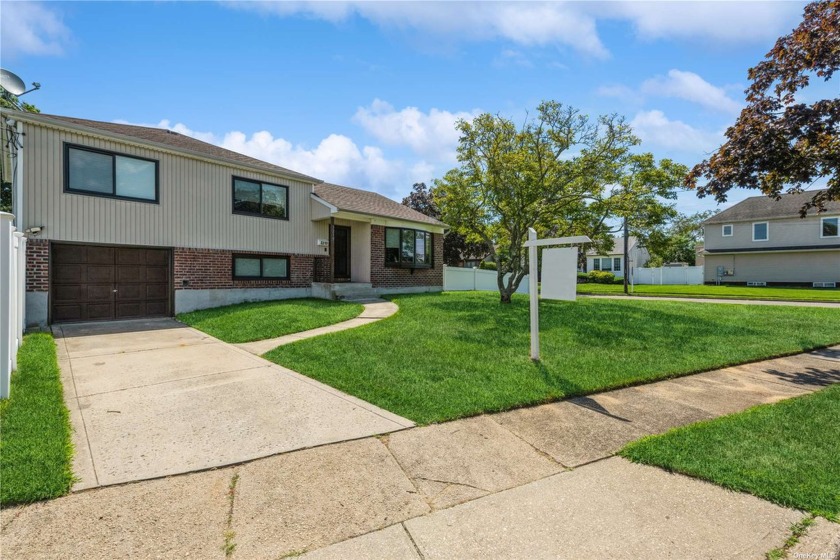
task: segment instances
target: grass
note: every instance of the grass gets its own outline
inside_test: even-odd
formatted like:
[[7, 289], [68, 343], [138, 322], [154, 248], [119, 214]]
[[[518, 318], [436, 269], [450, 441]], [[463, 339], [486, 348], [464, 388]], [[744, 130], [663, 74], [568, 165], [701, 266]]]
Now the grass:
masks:
[[[635, 285], [633, 289], [633, 295], [640, 296], [656, 296], [743, 299], [770, 300], [840, 302], [840, 289], [796, 287], [757, 287], [717, 285]], [[578, 284], [577, 289], [578, 294], [623, 294], [623, 285], [591, 284]]]
[[68, 411], [64, 403], [55, 345], [51, 334], [39, 333], [26, 336], [18, 354], [18, 370], [12, 374], [10, 398], [0, 402], [0, 505], [27, 503], [60, 496], [69, 492], [74, 480], [71, 465], [73, 451]]
[[840, 322], [835, 309], [770, 306], [724, 305], [632, 299], [583, 299], [576, 302], [541, 301], [542, 363], [536, 364], [529, 359], [529, 317], [527, 296], [515, 296], [512, 304], [501, 305], [495, 292], [452, 292], [440, 294], [419, 294], [394, 297], [401, 310], [395, 316], [376, 323], [279, 347], [264, 357], [419, 423], [430, 423], [533, 404], [776, 356], [840, 342]]
[[304, 331], [337, 323], [357, 316], [364, 310], [361, 304], [315, 299], [295, 299], [239, 304], [179, 314], [176, 318], [180, 321], [226, 342], [233, 343], [241, 343], [267, 339]]
[[620, 454], [632, 461], [654, 465], [673, 471], [709, 480], [732, 490], [748, 492], [783, 506], [804, 510], [837, 521], [840, 517], [840, 477], [838, 473], [840, 458], [840, 385], [807, 395], [768, 405], [762, 405], [743, 412], [677, 429], [662, 435], [646, 437], [627, 446]]

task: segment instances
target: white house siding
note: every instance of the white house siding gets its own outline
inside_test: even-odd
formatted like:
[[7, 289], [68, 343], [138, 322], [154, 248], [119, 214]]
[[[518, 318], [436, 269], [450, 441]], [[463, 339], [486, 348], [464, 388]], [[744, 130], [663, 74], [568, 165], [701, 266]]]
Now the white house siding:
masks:
[[[29, 123], [25, 126], [23, 165], [24, 187], [22, 229], [42, 225], [41, 239], [94, 243], [223, 249], [302, 254], [324, 254], [316, 245], [316, 239], [328, 237], [328, 223], [311, 221], [310, 197], [311, 185], [277, 176], [122, 142], [101, 139], [95, 136]], [[159, 160], [159, 204], [136, 202], [64, 192], [64, 142]], [[232, 214], [232, 179], [233, 175], [289, 186], [289, 221]]]
[[827, 250], [823, 251], [725, 254], [705, 254], [705, 282], [715, 282], [717, 266], [724, 266], [726, 270], [734, 271], [734, 275], [722, 277], [724, 282], [742, 283], [749, 282], [794, 283], [829, 282], [840, 282], [840, 250]]
[[[733, 228], [733, 235], [728, 237], [722, 237], [722, 223], [706, 224], [704, 228], [705, 250], [752, 249], [763, 249], [769, 247], [816, 247], [836, 245], [840, 244], [840, 238], [820, 238], [821, 218], [834, 216], [834, 214], [817, 215], [812, 214], [803, 219], [797, 217], [781, 219], [757, 219], [749, 221], [733, 222], [729, 223]], [[769, 239], [765, 241], [752, 241], [752, 223], [769, 221]]]

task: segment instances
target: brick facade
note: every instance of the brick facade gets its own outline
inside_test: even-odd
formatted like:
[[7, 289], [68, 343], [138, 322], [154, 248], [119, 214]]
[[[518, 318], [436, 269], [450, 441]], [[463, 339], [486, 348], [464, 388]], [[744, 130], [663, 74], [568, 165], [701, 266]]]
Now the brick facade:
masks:
[[443, 234], [433, 234], [433, 268], [425, 269], [410, 269], [385, 267], [385, 226], [372, 225], [371, 230], [371, 282], [373, 287], [380, 288], [387, 288], [443, 286]]
[[49, 292], [49, 240], [34, 238], [28, 238], [26, 250], [26, 291], [33, 292]]
[[[258, 252], [184, 248], [174, 248], [174, 290], [250, 288], [306, 288], [311, 286], [315, 267], [315, 260], [324, 260], [313, 255], [277, 254]], [[233, 254], [241, 255], [252, 254], [266, 256], [283, 256], [290, 258], [290, 278], [286, 280], [271, 279], [233, 280]]]
[[314, 271], [313, 282], [331, 282], [330, 274], [332, 258], [328, 256], [322, 257], [314, 257]]

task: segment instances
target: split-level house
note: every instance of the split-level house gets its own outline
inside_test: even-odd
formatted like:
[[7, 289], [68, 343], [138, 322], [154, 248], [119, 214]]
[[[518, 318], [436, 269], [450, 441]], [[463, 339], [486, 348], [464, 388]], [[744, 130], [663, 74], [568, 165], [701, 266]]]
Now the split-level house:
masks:
[[600, 270], [613, 273], [616, 277], [623, 278], [625, 272], [631, 265], [640, 268], [644, 267], [650, 259], [649, 253], [638, 241], [637, 237], [629, 236], [628, 241], [630, 263], [624, 263], [624, 237], [613, 237], [612, 246], [608, 250], [598, 251], [591, 249], [587, 252], [586, 263], [586, 271]]
[[12, 173], [16, 227], [27, 236], [26, 323], [31, 324], [171, 316], [177, 313], [239, 302], [312, 296], [329, 298], [443, 290], [443, 224], [376, 193], [333, 184], [168, 130], [3, 109], [0, 122], [9, 148], [5, 150]]
[[800, 208], [814, 196], [815, 190], [783, 195], [779, 201], [763, 196], [751, 197], [721, 212], [704, 222], [704, 277], [706, 282], [829, 286], [833, 283], [840, 283], [840, 201], [829, 201], [821, 214], [812, 208], [804, 219], [800, 217]]

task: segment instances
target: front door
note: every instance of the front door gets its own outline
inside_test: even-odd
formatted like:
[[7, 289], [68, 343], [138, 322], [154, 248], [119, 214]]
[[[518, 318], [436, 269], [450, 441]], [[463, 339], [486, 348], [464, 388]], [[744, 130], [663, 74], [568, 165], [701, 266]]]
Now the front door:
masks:
[[350, 227], [342, 226], [334, 226], [334, 269], [333, 273], [335, 281], [349, 281], [351, 276], [350, 267]]

